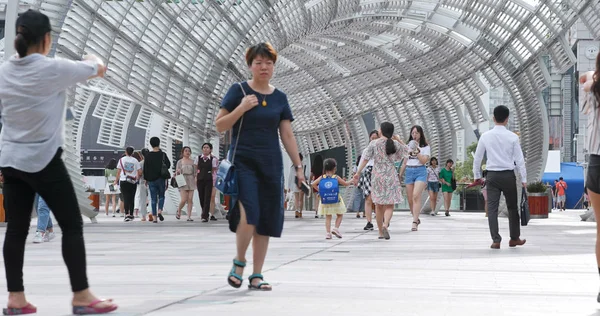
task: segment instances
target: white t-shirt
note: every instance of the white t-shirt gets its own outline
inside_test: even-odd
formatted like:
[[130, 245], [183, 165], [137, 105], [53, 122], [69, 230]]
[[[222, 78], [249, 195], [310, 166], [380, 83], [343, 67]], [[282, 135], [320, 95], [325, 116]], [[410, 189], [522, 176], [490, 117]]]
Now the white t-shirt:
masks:
[[[359, 166], [363, 163], [365, 155], [367, 149], [365, 148], [362, 153], [362, 154], [361, 158], [359, 162]], [[374, 164], [374, 160], [372, 159], [368, 161], [365, 167], [365, 168], [371, 166], [371, 168]], [[364, 168], [363, 171], [364, 173]]]
[[39, 54], [32, 54], [23, 58], [14, 56], [0, 66], [0, 113], [3, 125], [0, 135], [0, 167], [10, 167], [29, 173], [36, 173], [45, 168], [56, 154], [59, 147], [63, 146], [63, 141], [66, 112], [66, 89], [98, 73], [98, 63], [90, 61], [76, 61], [54, 58], [49, 58]]
[[434, 168], [430, 166], [427, 169], [428, 175], [428, 179], [427, 177], [428, 182], [439, 182], [439, 177], [440, 167], [438, 167]]
[[136, 159], [130, 156], [126, 156], [121, 158], [117, 164], [117, 169], [121, 169], [120, 181], [126, 181], [126, 177], [129, 176], [138, 179], [138, 172], [141, 168], [140, 162]]
[[428, 145], [424, 147], [420, 147], [418, 152], [409, 152], [408, 160], [407, 162], [407, 166], [423, 166], [424, 164], [419, 161], [417, 155], [418, 154], [429, 156], [430, 156], [430, 146]]

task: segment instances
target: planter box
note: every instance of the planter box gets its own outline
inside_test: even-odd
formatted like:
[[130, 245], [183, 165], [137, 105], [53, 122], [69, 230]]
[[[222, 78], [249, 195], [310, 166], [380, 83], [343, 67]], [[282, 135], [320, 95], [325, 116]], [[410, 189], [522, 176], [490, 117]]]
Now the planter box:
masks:
[[[460, 199], [460, 209], [466, 212], [484, 212], [485, 208], [485, 201], [481, 192], [477, 191], [469, 191], [463, 192], [461, 191], [458, 195]], [[466, 194], [466, 199], [465, 196], [465, 192]]]
[[531, 218], [548, 218], [549, 199], [547, 193], [528, 193], [528, 201]]

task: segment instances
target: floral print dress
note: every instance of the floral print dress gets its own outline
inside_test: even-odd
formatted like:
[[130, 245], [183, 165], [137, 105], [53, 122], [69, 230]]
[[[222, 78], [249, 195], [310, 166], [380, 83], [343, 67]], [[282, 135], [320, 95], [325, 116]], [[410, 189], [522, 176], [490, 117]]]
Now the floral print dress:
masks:
[[371, 184], [372, 185], [371, 192], [372, 201], [378, 205], [389, 205], [403, 202], [402, 190], [397, 170], [396, 171], [395, 162], [399, 161], [408, 156], [408, 147], [396, 141], [393, 141], [398, 152], [388, 156], [386, 153], [386, 139], [381, 138], [371, 142], [363, 154], [364, 160], [374, 160]]

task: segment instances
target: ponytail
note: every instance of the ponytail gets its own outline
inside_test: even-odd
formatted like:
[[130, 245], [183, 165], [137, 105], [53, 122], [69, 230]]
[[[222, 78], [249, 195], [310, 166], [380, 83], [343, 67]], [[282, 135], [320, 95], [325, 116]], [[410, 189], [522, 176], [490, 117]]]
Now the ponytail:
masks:
[[386, 153], [388, 156], [393, 154], [397, 152], [397, 150], [394, 142], [391, 138], [387, 138], [386, 143]]
[[28, 48], [28, 43], [25, 37], [22, 33], [18, 33], [15, 38], [14, 46], [16, 51], [17, 51], [20, 58], [26, 57]]
[[397, 150], [394, 142], [391, 138], [393, 137], [394, 130], [394, 126], [392, 123], [388, 122], [382, 122], [380, 126], [382, 136], [386, 137], [387, 138], [386, 143], [386, 153], [388, 156], [393, 154], [397, 152]]

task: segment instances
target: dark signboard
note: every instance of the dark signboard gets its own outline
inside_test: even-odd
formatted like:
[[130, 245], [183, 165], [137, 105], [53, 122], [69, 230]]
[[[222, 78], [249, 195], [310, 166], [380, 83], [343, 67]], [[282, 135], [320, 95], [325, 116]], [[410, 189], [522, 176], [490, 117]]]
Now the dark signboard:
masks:
[[117, 160], [125, 154], [125, 150], [81, 150], [81, 169], [104, 169], [108, 163], [113, 158]]

